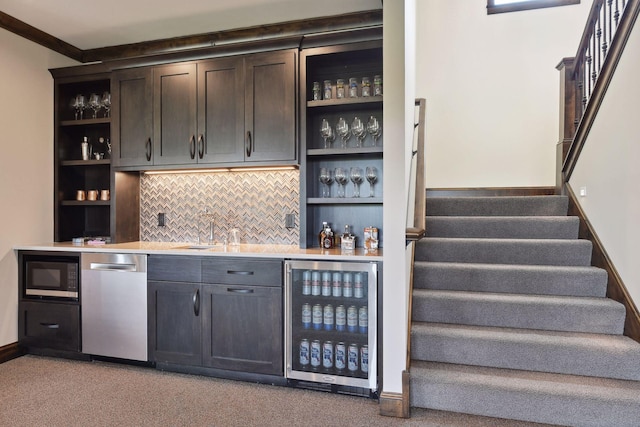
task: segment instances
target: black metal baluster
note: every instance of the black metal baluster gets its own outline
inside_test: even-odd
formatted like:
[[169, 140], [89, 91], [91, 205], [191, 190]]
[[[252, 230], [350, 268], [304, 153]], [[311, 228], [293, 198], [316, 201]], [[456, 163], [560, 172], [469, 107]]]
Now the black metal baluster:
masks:
[[616, 27], [616, 29], [619, 23], [620, 14], [619, 5], [619, 0], [615, 0], [615, 7], [614, 18]]

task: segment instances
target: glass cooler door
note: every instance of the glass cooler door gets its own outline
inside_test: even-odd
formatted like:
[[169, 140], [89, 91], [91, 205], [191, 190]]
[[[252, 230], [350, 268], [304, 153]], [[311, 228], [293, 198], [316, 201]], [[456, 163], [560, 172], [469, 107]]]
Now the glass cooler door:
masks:
[[286, 275], [285, 290], [286, 317], [285, 322], [285, 368], [287, 378], [377, 390], [377, 293], [377, 263], [344, 262], [286, 261], [285, 266]]

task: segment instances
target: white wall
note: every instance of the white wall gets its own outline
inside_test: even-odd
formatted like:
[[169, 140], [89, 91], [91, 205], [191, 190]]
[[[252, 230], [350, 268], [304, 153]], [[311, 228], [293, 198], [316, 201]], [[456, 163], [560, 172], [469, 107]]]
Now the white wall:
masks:
[[491, 15], [486, 15], [486, 0], [419, 0], [417, 4], [417, 96], [427, 99], [427, 123], [426, 144], [428, 188], [469, 187], [553, 186], [555, 182], [555, 145], [558, 141], [559, 75], [555, 68], [562, 58], [574, 56], [592, 1], [584, 0], [578, 5]]
[[383, 326], [382, 330], [383, 348], [383, 393], [402, 393], [402, 372], [405, 368], [406, 358], [407, 321], [406, 314], [407, 279], [405, 267], [405, 224], [406, 212], [405, 151], [404, 147], [406, 139], [405, 109], [413, 104], [413, 94], [408, 100], [406, 95], [405, 54], [405, 5], [411, 5], [413, 0], [397, 0], [384, 3], [383, 16], [383, 50], [384, 54], [383, 63], [384, 86], [383, 127], [385, 141], [383, 166], [385, 173], [383, 185], [384, 203], [383, 229], [385, 233], [383, 284]]
[[579, 201], [620, 275], [637, 307], [640, 306], [640, 263], [637, 259], [640, 255], [640, 192], [638, 188], [640, 181], [640, 141], [639, 136], [640, 100], [640, 85], [637, 80], [640, 75], [640, 24], [636, 23], [634, 28], [588, 137], [569, 184], [577, 195], [581, 187], [587, 187], [587, 197], [579, 197]]
[[0, 29], [0, 111], [0, 335], [0, 346], [17, 342], [17, 302], [18, 294], [17, 271], [17, 260], [13, 249], [13, 245], [49, 241], [53, 241], [53, 80], [47, 69], [74, 64], [71, 60], [4, 30]]

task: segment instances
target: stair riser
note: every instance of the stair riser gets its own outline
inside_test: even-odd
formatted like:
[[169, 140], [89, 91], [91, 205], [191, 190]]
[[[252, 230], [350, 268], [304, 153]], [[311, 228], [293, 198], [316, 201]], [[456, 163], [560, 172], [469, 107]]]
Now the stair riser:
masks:
[[427, 237], [472, 238], [507, 238], [530, 239], [578, 239], [579, 219], [575, 217], [525, 217], [521, 218], [513, 217], [506, 218], [496, 217], [432, 217], [428, 216], [426, 220]]
[[573, 266], [590, 266], [592, 246], [591, 242], [584, 240], [575, 240], [569, 241], [555, 240], [551, 241], [542, 239], [536, 240], [498, 239], [494, 240], [482, 239], [456, 239], [426, 238], [419, 241], [416, 246], [415, 260], [420, 261], [502, 264]]
[[508, 293], [546, 295], [560, 295], [584, 297], [604, 297], [606, 293], [607, 275], [605, 270], [597, 269], [586, 269], [582, 271], [560, 271], [543, 267], [532, 267], [485, 265], [474, 266], [466, 264], [436, 263], [427, 263], [417, 262], [414, 266], [414, 289], [430, 289]]
[[568, 198], [564, 196], [541, 196], [539, 197], [514, 197], [476, 198], [472, 197], [450, 198], [427, 198], [427, 215], [442, 216], [446, 215], [465, 216], [562, 216], [567, 214], [568, 208]]
[[528, 370], [534, 371], [630, 380], [640, 380], [640, 371], [636, 362], [640, 359], [640, 347], [623, 345], [620, 350], [606, 346], [586, 346], [574, 341], [558, 339], [542, 341], [533, 339], [528, 341], [507, 336], [488, 337], [484, 335], [474, 336], [469, 334], [457, 335], [450, 334], [445, 335], [440, 331], [433, 332], [417, 330], [411, 334], [411, 359], [428, 361], [500, 368]]
[[610, 399], [580, 394], [580, 389], [574, 394], [537, 389], [535, 384], [528, 390], [498, 387], [484, 382], [480, 379], [472, 383], [468, 381], [460, 382], [449, 376], [441, 376], [436, 372], [429, 372], [428, 381], [412, 376], [411, 383], [411, 406], [438, 410], [467, 413], [476, 415], [569, 426], [592, 427], [637, 427], [640, 416], [640, 400], [633, 402], [615, 399], [614, 390]]
[[413, 320], [422, 322], [488, 326], [575, 332], [614, 334], [622, 334], [625, 314], [624, 307], [620, 305], [587, 305], [577, 304], [567, 305], [553, 301], [547, 302], [536, 302], [526, 301], [518, 302], [497, 300], [493, 301], [479, 300], [471, 300], [456, 298], [441, 298], [419, 295], [414, 290], [413, 307]]

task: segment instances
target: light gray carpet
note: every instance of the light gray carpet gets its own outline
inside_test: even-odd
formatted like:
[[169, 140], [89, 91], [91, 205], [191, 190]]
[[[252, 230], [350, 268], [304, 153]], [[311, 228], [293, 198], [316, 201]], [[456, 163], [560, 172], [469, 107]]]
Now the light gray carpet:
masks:
[[529, 427], [542, 425], [537, 424], [466, 415], [442, 411], [414, 409], [410, 420], [390, 418], [378, 415], [379, 408], [376, 400], [305, 390], [157, 371], [151, 368], [100, 362], [87, 362], [32, 356], [25, 356], [0, 365], [0, 426], [48, 426], [244, 426], [336, 426], [345, 427], [380, 426], [498, 427]]

